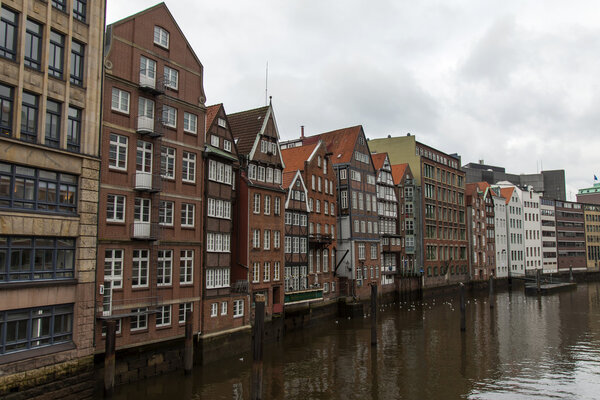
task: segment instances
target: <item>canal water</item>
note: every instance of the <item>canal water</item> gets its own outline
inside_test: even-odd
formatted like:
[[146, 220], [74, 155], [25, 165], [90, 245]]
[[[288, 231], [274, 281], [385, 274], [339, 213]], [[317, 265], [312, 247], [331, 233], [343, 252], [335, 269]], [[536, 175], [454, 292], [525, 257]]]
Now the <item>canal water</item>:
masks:
[[[282, 342], [265, 346], [264, 377], [264, 399], [596, 399], [600, 399], [600, 283], [578, 284], [577, 290], [537, 298], [524, 295], [522, 289], [497, 293], [495, 307], [490, 310], [487, 295], [469, 297], [466, 309], [466, 332], [461, 335], [458, 296], [453, 298], [396, 303], [379, 307], [378, 346], [374, 349], [370, 344], [370, 318], [348, 319], [335, 319], [311, 328], [287, 334]], [[249, 354], [196, 368], [191, 376], [179, 372], [116, 388], [115, 399], [250, 399], [252, 362]]]

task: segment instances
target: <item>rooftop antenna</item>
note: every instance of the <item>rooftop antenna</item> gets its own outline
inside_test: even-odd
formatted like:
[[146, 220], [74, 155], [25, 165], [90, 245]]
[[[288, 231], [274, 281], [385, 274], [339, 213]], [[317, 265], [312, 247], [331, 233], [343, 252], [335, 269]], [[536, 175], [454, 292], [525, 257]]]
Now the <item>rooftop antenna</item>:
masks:
[[266, 65], [266, 69], [265, 86], [265, 105], [268, 105], [267, 101], [268, 87], [268, 61], [267, 61]]

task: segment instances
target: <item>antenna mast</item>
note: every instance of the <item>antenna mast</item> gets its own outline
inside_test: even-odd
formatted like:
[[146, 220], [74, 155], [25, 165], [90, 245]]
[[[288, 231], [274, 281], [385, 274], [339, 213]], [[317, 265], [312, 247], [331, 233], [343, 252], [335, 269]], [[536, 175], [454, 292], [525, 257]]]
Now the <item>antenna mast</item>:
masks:
[[267, 61], [266, 65], [266, 69], [265, 86], [265, 105], [268, 105], [267, 100], [268, 102], [268, 61]]

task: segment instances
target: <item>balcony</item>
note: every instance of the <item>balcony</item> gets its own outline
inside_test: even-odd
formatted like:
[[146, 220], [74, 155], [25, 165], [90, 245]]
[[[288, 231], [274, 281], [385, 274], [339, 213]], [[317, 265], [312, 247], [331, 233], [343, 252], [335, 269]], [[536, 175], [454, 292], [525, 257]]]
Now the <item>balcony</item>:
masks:
[[142, 171], [136, 171], [135, 177], [134, 188], [135, 190], [149, 192], [159, 192], [161, 189], [161, 179], [160, 175]]
[[293, 292], [289, 292], [285, 293], [284, 302], [286, 306], [295, 304], [306, 303], [317, 301], [321, 301], [323, 298], [323, 288], [317, 288], [315, 289], [310, 289], [297, 291]]
[[332, 243], [333, 239], [331, 235], [331, 234], [310, 233], [309, 234], [309, 242], [313, 243], [328, 244]]
[[147, 92], [155, 95], [164, 93], [164, 81], [161, 79], [156, 79], [156, 77], [150, 77], [147, 75], [145, 70], [141, 70], [139, 77], [139, 83], [140, 89]]
[[136, 132], [143, 135], [146, 135], [150, 137], [157, 137], [162, 136], [161, 132], [155, 128], [154, 119], [146, 116], [138, 116]]
[[391, 266], [385, 266], [383, 271], [382, 272], [383, 275], [393, 275], [397, 273], [397, 270], [395, 266]]
[[158, 224], [156, 223], [137, 221], [131, 224], [131, 238], [138, 240], [157, 240]]
[[144, 297], [138, 297], [123, 299], [114, 299], [114, 293], [106, 283], [103, 287], [102, 300], [96, 301], [96, 316], [101, 319], [114, 319], [142, 315], [152, 314], [157, 312], [157, 307], [162, 301], [162, 297], [158, 296]]

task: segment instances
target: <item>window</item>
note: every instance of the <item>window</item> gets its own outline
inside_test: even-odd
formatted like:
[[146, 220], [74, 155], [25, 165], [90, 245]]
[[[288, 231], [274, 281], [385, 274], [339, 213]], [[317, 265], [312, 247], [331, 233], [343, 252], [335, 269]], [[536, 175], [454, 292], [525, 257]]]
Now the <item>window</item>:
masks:
[[161, 177], [168, 179], [175, 179], [175, 162], [176, 158], [175, 149], [170, 147], [166, 147], [162, 146], [161, 149]]
[[267, 282], [270, 281], [270, 262], [266, 262], [264, 263], [263, 274], [263, 282]]
[[193, 283], [193, 270], [194, 250], [180, 250], [180, 284], [189, 284]]
[[135, 198], [134, 207], [134, 222], [145, 222], [150, 223], [150, 199], [140, 198]]
[[230, 252], [230, 234], [226, 233], [216, 233], [209, 232], [207, 235], [207, 245], [206, 247], [208, 252]]
[[265, 230], [263, 231], [264, 235], [264, 239], [263, 242], [264, 250], [270, 250], [270, 241], [271, 231], [269, 230]]
[[184, 131], [190, 133], [196, 134], [197, 132], [197, 117], [195, 114], [187, 113], [189, 112], [184, 112]]
[[164, 69], [164, 78], [165, 86], [172, 89], [177, 90], [178, 88], [178, 72], [177, 70], [167, 66], [165, 66]]
[[366, 258], [365, 249], [365, 244], [363, 243], [359, 243], [358, 246], [358, 258], [359, 260], [363, 260]]
[[70, 82], [75, 85], [79, 86], [83, 86], [84, 68], [84, 45], [81, 43], [73, 40], [71, 46], [71, 59], [70, 78]]
[[129, 107], [130, 93], [125, 91], [118, 88], [112, 87], [112, 95], [111, 106], [112, 110], [122, 112], [128, 114], [129, 112]]
[[158, 45], [167, 49], [169, 48], [169, 32], [162, 28], [158, 26], [154, 26], [154, 43]]
[[242, 299], [238, 300], [234, 300], [233, 305], [233, 317], [236, 318], [242, 317], [244, 314], [244, 301], [245, 300]]
[[68, 238], [11, 236], [0, 236], [0, 283], [23, 281], [68, 279], [74, 277], [75, 253], [75, 239]]
[[12, 136], [12, 126], [13, 104], [13, 88], [0, 84], [0, 135], [8, 136]]
[[58, 148], [60, 145], [60, 132], [61, 110], [61, 104], [52, 100], [48, 99], [46, 106], [45, 136], [45, 144], [49, 146]]
[[280, 243], [281, 235], [280, 231], [274, 231], [273, 233], [274, 237], [273, 244], [274, 249], [279, 249], [280, 247]]
[[274, 200], [275, 205], [274, 210], [274, 214], [276, 215], [280, 215], [281, 209], [281, 200], [279, 197], [275, 197]]
[[171, 325], [171, 305], [164, 305], [158, 307], [158, 311], [156, 315], [156, 327], [160, 327], [167, 326]]
[[253, 282], [256, 283], [260, 281], [260, 264], [259, 262], [255, 262], [254, 264], [253, 262]]
[[183, 164], [182, 165], [182, 181], [187, 182], [194, 183], [195, 179], [196, 167], [195, 169], [196, 161], [196, 154], [184, 151], [182, 159]]
[[55, 9], [56, 8], [61, 11], [66, 12], [66, 0], [52, 0], [52, 5]]
[[256, 229], [254, 229], [253, 232], [253, 248], [260, 248], [260, 230]]
[[50, 41], [48, 51], [49, 55], [48, 56], [49, 63], [48, 68], [48, 75], [62, 80], [63, 75], [64, 63], [64, 55], [65, 37], [61, 34], [51, 30], [50, 35]]
[[218, 303], [211, 303], [211, 311], [210, 316], [212, 317], [216, 317], [218, 314]]
[[0, 311], [0, 331], [4, 333], [0, 338], [0, 355], [26, 350], [55, 345], [72, 341], [73, 323], [73, 304], [58, 305], [23, 309], [18, 309], [7, 311]]
[[232, 166], [228, 164], [224, 164], [213, 160], [209, 160], [209, 166], [208, 176], [209, 180], [227, 184], [231, 185], [232, 181], [233, 173]]
[[225, 200], [221, 200], [210, 198], [208, 198], [208, 208], [207, 215], [210, 217], [220, 218], [227, 219], [231, 219], [231, 202]]
[[158, 250], [157, 279], [157, 286], [170, 286], [172, 282], [173, 250]]
[[23, 92], [22, 97], [21, 124], [21, 140], [34, 143], [37, 141], [38, 113], [38, 109], [39, 105], [38, 96], [27, 92]]
[[138, 127], [141, 127], [143, 122], [145, 128], [145, 121], [149, 121], [147, 123], [153, 127], [154, 111], [154, 101], [143, 97], [138, 97]]
[[179, 324], [184, 324], [186, 321], [188, 311], [189, 312], [193, 312], [193, 303], [189, 302], [185, 302], [187, 303], [180, 303], [179, 305], [178, 316], [178, 320]]
[[18, 32], [17, 33], [18, 23], [18, 17], [16, 13], [3, 6], [1, 7], [0, 24], [0, 56], [8, 59], [15, 60], [16, 58], [16, 48]]
[[136, 150], [136, 171], [148, 173], [152, 173], [152, 153], [153, 155], [152, 147], [152, 143], [144, 141], [138, 140]]
[[280, 279], [280, 263], [281, 262], [277, 261], [275, 262], [274, 263], [274, 275], [273, 280], [275, 281], [279, 281]]
[[258, 174], [257, 179], [262, 182], [266, 181], [265, 180], [265, 167], [259, 166], [258, 169]]
[[173, 226], [174, 204], [172, 201], [165, 201], [161, 200], [159, 204], [159, 210], [158, 221], [160, 225], [167, 226]]
[[226, 301], [222, 302], [221, 303], [221, 315], [227, 315], [228, 309], [228, 302]]
[[68, 111], [67, 141], [67, 150], [76, 152], [80, 151], [81, 136], [82, 114], [82, 110], [73, 106], [69, 106]]
[[184, 227], [194, 227], [195, 213], [195, 206], [194, 204], [186, 203], [182, 203], [181, 210], [181, 226]]
[[156, 83], [156, 61], [143, 56], [140, 56], [140, 74], [139, 78], [141, 87], [142, 86], [154, 88]]
[[73, 16], [75, 19], [85, 23], [86, 22], [87, 6], [87, 0], [73, 0]]
[[[24, 61], [24, 65], [37, 70], [41, 70], [41, 60], [42, 40], [43, 34], [41, 25], [33, 21], [28, 19], [26, 23], [25, 50]], [[2, 29], [3, 33], [4, 29]]]
[[124, 222], [125, 216], [125, 196], [109, 194], [107, 197], [107, 213], [106, 222]]
[[162, 112], [162, 121], [163, 125], [168, 126], [166, 127], [176, 128], [177, 110], [176, 108], [167, 105], [163, 105]]
[[377, 245], [375, 244], [371, 244], [370, 246], [371, 258], [372, 260], [376, 260], [378, 258], [377, 249]]
[[230, 268], [206, 268], [206, 288], [209, 289], [228, 287], [230, 286]]
[[111, 288], [122, 288], [123, 268], [123, 249], [105, 249], [104, 270], [104, 281], [111, 281]]
[[224, 139], [223, 145], [224, 150], [228, 152], [231, 152], [232, 148], [232, 144], [231, 141], [227, 140]]
[[149, 255], [149, 250], [145, 249], [138, 249], [133, 251], [132, 266], [132, 277], [131, 279], [133, 288], [140, 287], [148, 287], [148, 277]]
[[270, 215], [271, 211], [271, 196], [267, 195], [265, 195], [264, 204], [264, 215]]
[[324, 249], [323, 252], [323, 273], [327, 273], [328, 271], [328, 264], [329, 254], [327, 249]]
[[0, 207], [44, 211], [56, 213], [67, 213], [72, 214], [76, 212], [77, 196], [78, 189], [77, 176], [10, 164], [0, 162]]
[[249, 179], [256, 179], [256, 165], [252, 164], [250, 164], [248, 168], [248, 175]]
[[277, 184], [281, 184], [282, 182], [282, 171], [279, 169], [274, 169], [274, 183]]

